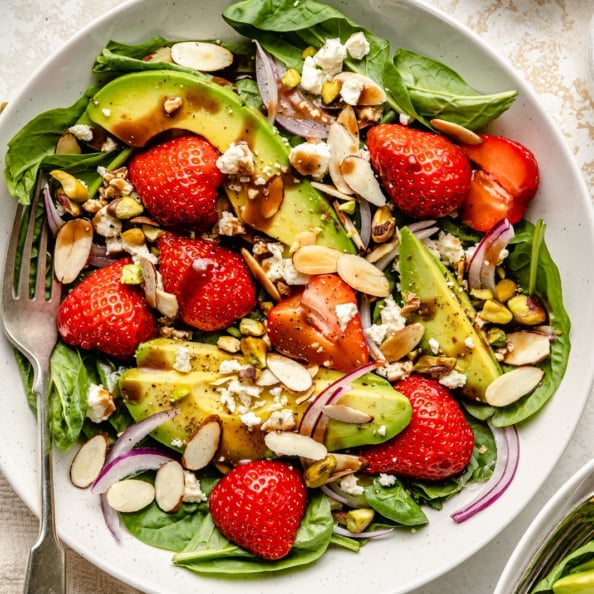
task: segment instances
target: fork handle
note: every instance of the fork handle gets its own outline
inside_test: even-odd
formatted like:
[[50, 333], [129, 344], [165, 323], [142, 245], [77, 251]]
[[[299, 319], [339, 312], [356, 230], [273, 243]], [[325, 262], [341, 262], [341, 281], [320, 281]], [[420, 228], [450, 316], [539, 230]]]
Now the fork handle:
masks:
[[33, 388], [37, 396], [38, 450], [40, 456], [40, 485], [41, 501], [40, 528], [38, 537], [29, 554], [24, 589], [24, 594], [65, 594], [66, 590], [65, 565], [65, 552], [56, 534], [54, 516], [52, 469], [52, 443], [50, 425], [50, 418], [47, 402], [47, 370], [40, 369]]

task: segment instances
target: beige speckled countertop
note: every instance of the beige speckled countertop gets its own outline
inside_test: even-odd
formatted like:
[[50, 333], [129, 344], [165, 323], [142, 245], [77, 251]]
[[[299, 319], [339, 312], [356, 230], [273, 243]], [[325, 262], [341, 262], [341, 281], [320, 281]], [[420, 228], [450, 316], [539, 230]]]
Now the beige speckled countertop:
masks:
[[[590, 188], [594, 189], [594, 80], [589, 76], [587, 50], [588, 28], [594, 7], [591, 0], [433, 0], [429, 3], [441, 9], [476, 32], [514, 66], [531, 84], [563, 133]], [[0, 100], [9, 100], [25, 81], [34, 67], [80, 28], [112, 7], [118, 5], [120, 0], [0, 0]], [[462, 594], [486, 594], [493, 590], [501, 570], [523, 531], [545, 502], [594, 452], [594, 402], [591, 398], [573, 440], [541, 492], [509, 528], [502, 532], [493, 542], [456, 569], [418, 591], [427, 594], [454, 592]], [[37, 521], [15, 494], [5, 478], [0, 475], [0, 594], [21, 592], [27, 552], [36, 535]], [[72, 551], [68, 551], [68, 591], [74, 593], [127, 594], [135, 591], [97, 569]]]

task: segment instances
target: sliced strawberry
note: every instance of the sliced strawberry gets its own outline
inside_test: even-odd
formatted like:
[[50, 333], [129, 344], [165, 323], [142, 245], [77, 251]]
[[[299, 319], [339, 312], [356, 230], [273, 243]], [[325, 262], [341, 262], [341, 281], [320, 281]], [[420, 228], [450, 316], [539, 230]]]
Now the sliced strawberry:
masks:
[[514, 225], [523, 218], [529, 203], [535, 195], [539, 186], [539, 169], [535, 156], [523, 145], [506, 137], [480, 134], [483, 143], [476, 145], [463, 145], [461, 148], [476, 168], [473, 174], [470, 192], [462, 207], [461, 217], [464, 222], [476, 230], [487, 232], [498, 222], [506, 218]]
[[467, 465], [474, 449], [474, 434], [457, 402], [448, 389], [433, 379], [418, 375], [414, 375], [395, 384], [394, 388], [410, 399], [413, 411], [410, 423], [401, 433], [385, 443], [363, 448], [359, 453], [367, 462], [366, 471], [371, 474], [386, 473], [427, 480], [442, 480], [459, 474]]
[[108, 266], [96, 270], [89, 275], [66, 296], [59, 309], [57, 320], [59, 334], [67, 344], [89, 350], [96, 349], [108, 355], [118, 358], [125, 358], [133, 355], [139, 344], [157, 336], [157, 327], [155, 317], [147, 305], [140, 287], [120, 283], [123, 267], [132, 261], [128, 258], [123, 258]]
[[256, 306], [256, 293], [254, 283], [243, 258], [238, 254], [221, 246], [212, 240], [184, 237], [167, 231], [158, 241], [158, 247], [160, 251], [160, 269], [165, 290], [176, 295], [180, 309], [180, 317], [186, 324], [204, 331], [213, 331], [228, 327], [236, 320], [246, 315]]
[[292, 549], [296, 534], [306, 508], [307, 491], [300, 471], [286, 463], [274, 460], [255, 460], [235, 467], [220, 480], [211, 492], [209, 500], [210, 511], [215, 525], [225, 537], [239, 546], [264, 559], [275, 560], [285, 557]]
[[129, 177], [146, 209], [155, 220], [165, 227], [175, 229], [189, 229], [204, 230], [209, 228], [217, 221], [216, 197], [224, 177], [215, 164], [220, 154], [217, 149], [204, 138], [193, 135], [186, 135], [163, 142], [135, 155], [129, 163]]
[[452, 213], [458, 209], [468, 192], [470, 186], [471, 170], [469, 162], [460, 148], [441, 135], [397, 124], [383, 124], [371, 128], [367, 134], [367, 143], [373, 167], [377, 174], [384, 190], [397, 207], [408, 216], [417, 219], [442, 217]]
[[[297, 359], [347, 372], [360, 366], [368, 361], [368, 350], [359, 315], [356, 310], [357, 302], [353, 290], [336, 274], [313, 275], [304, 289], [297, 290], [294, 294], [275, 305], [269, 313], [267, 324], [268, 335], [274, 348], [280, 352]], [[337, 306], [351, 307], [354, 315], [341, 318], [337, 310]]]

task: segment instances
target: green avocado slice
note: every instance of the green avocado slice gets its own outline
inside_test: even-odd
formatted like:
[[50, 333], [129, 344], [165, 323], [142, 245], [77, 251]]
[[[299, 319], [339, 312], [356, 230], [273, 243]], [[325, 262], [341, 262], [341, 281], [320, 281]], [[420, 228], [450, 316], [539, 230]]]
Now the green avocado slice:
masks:
[[[231, 177], [225, 184], [225, 190], [239, 217], [252, 227], [290, 246], [300, 233], [313, 231], [316, 235], [316, 243], [354, 254], [355, 248], [328, 201], [305, 179], [296, 176], [289, 165], [289, 145], [263, 114], [253, 107], [245, 104], [233, 90], [198, 75], [170, 70], [152, 70], [125, 74], [109, 82], [91, 98], [84, 118], [101, 127], [131, 147], [142, 148], [160, 133], [172, 130], [185, 130], [203, 136], [223, 154], [233, 143], [246, 142], [254, 156], [255, 171], [249, 183], [239, 183]], [[281, 191], [283, 196], [280, 206], [276, 211], [276, 201]]]
[[399, 251], [399, 268], [402, 294], [413, 293], [420, 299], [421, 305], [413, 321], [417, 321], [423, 324], [425, 330], [421, 345], [427, 353], [431, 353], [430, 340], [438, 341], [440, 351], [446, 356], [456, 358], [456, 370], [466, 376], [466, 384], [459, 389], [467, 398], [483, 401], [486, 387], [502, 373], [500, 366], [496, 360], [493, 351], [484, 338], [474, 327], [473, 322], [475, 311], [466, 293], [459, 285], [455, 278], [439, 260], [433, 256], [416, 236], [406, 227], [402, 227]]

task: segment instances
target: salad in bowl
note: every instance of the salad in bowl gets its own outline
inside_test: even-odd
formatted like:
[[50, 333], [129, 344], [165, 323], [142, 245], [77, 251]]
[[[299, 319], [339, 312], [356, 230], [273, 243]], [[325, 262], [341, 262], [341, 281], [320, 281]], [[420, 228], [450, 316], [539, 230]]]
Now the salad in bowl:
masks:
[[[388, 42], [331, 7], [313, 1], [264, 3], [247, 0], [226, 7], [220, 16], [239, 36], [227, 39], [167, 39], [158, 35], [133, 46], [112, 40], [95, 59], [93, 83], [75, 104], [35, 116], [10, 142], [4, 165], [8, 191], [26, 204], [39, 177], [44, 179], [45, 218], [55, 236], [54, 271], [66, 290], [57, 320], [60, 339], [52, 358], [52, 431], [58, 448], [77, 451], [70, 468], [71, 482], [93, 495], [115, 540], [123, 539], [122, 528], [149, 545], [171, 551], [173, 563], [202, 575], [268, 574], [313, 563], [335, 548], [353, 552], [424, 529], [432, 513], [469, 487], [478, 494], [452, 515], [454, 523], [463, 523], [497, 499], [515, 477], [520, 446], [516, 426], [538, 414], [562, 381], [570, 353], [570, 324], [563, 302], [560, 275], [545, 242], [546, 221], [526, 219], [527, 208], [539, 198], [540, 170], [530, 146], [485, 130], [515, 103], [515, 89], [482, 95], [447, 65], [407, 49], [391, 50]], [[25, 360], [17, 358], [26, 386], [31, 375]]]

